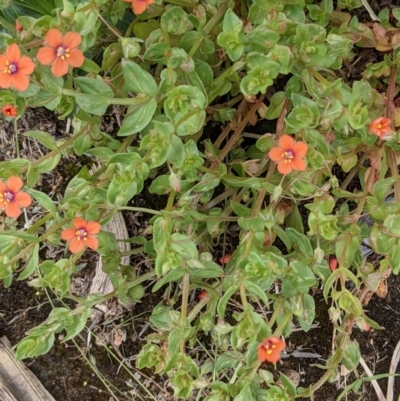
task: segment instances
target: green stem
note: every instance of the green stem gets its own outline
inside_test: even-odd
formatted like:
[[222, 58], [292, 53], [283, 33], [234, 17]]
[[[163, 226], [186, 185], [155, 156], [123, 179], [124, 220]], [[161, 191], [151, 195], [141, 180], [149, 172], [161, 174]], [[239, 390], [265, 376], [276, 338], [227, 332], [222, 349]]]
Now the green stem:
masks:
[[18, 160], [20, 157], [19, 141], [18, 130], [18, 121], [16, 117], [14, 120], [15, 139], [16, 149], [16, 154]]
[[[113, 98], [104, 103], [106, 104], [123, 105], [131, 106], [129, 105], [139, 105], [148, 102], [151, 98], [150, 96], [138, 97], [138, 96], [134, 98]], [[61, 90], [61, 94], [67, 96], [76, 97], [80, 95], [82, 95], [85, 93], [75, 91], [73, 90], [62, 88]]]
[[278, 326], [274, 332], [275, 337], [276, 336], [280, 336], [282, 333], [282, 332], [289, 321], [292, 319], [293, 315], [289, 310], [286, 310], [286, 312], [283, 319]]
[[114, 33], [119, 39], [121, 39], [123, 38], [120, 32], [117, 31], [114, 27], [109, 24], [107, 20], [103, 17], [97, 8], [94, 2], [92, 2], [92, 8], [96, 13], [97, 15], [101, 20], [107, 27], [110, 31]]
[[[26, 248], [21, 251], [15, 256], [7, 263], [5, 264], [4, 268], [11, 266], [21, 258], [23, 257], [35, 246], [36, 242], [31, 242], [33, 243], [28, 244]], [[69, 221], [69, 219], [65, 219], [51, 228], [44, 234], [40, 237], [39, 237], [37, 242], [39, 243], [41, 242], [51, 235]]]
[[[225, 2], [217, 12], [208, 22], [204, 27], [203, 31], [205, 34], [209, 34], [219, 21], [223, 17], [226, 12], [228, 8], [228, 2]], [[201, 35], [196, 41], [193, 45], [189, 53], [189, 56], [192, 57], [197, 51], [200, 47], [204, 38]]]
[[51, 212], [36, 222], [31, 227], [26, 230], [27, 233], [35, 233], [39, 227], [45, 223], [47, 221], [54, 217], [55, 213]]
[[[78, 138], [86, 133], [86, 130], [82, 130], [70, 138], [66, 141], [59, 147], [57, 149], [50, 152], [45, 155], [39, 159], [32, 162], [31, 163], [32, 166], [40, 165], [40, 164], [49, 159], [56, 156], [58, 154], [68, 147]], [[28, 167], [23, 167], [21, 172], [26, 172], [26, 171]]]
[[189, 284], [190, 286], [189, 278], [189, 274], [185, 274], [183, 277], [182, 282], [182, 298], [181, 313], [180, 320], [182, 327], [185, 326], [187, 318], [188, 303], [189, 293]]
[[225, 14], [228, 8], [228, 2], [225, 2], [217, 12], [208, 22], [204, 27], [203, 31], [208, 34], [212, 31], [212, 29], [216, 26], [219, 21]]
[[326, 79], [318, 72], [311, 67], [308, 67], [307, 69], [311, 75], [313, 75], [319, 82], [323, 84], [327, 87], [331, 86], [330, 85], [330, 82]]
[[[151, 209], [138, 207], [118, 207], [118, 210], [127, 210], [131, 211], [140, 212], [157, 215], [162, 215], [162, 212]], [[105, 207], [100, 206], [98, 207], [101, 208], [108, 208], [110, 207], [104, 206]]]
[[196, 7], [197, 4], [195, 4], [192, 2], [188, 0], [164, 0], [164, 3], [167, 3], [179, 6], [186, 7], [192, 7], [192, 8]]
[[142, 253], [144, 251], [144, 247], [143, 246], [129, 251], [119, 253], [122, 255], [120, 256], [126, 256], [138, 254]]
[[248, 304], [246, 295], [245, 291], [245, 287], [242, 282], [240, 285], [240, 295], [243, 308], [246, 309], [248, 308]]
[[[218, 158], [221, 162], [223, 160], [235, 145], [238, 138], [245, 128], [250, 120], [258, 109], [261, 103], [263, 102], [265, 95], [262, 95], [252, 107], [243, 119], [230, 138], [223, 149], [221, 151], [218, 156]], [[217, 164], [213, 162], [211, 169], [216, 168]]]

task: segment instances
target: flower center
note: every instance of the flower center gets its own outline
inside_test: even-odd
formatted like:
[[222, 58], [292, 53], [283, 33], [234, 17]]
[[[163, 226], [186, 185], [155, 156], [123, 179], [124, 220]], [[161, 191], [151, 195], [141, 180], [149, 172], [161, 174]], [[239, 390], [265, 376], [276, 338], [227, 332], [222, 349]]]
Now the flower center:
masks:
[[376, 129], [382, 129], [383, 127], [384, 126], [380, 123], [378, 123], [376, 127], [378, 128]]
[[17, 72], [18, 70], [17, 64], [15, 63], [9, 63], [9, 61], [6, 61], [6, 68], [4, 69], [4, 73], [7, 74], [13, 74]]
[[274, 344], [270, 341], [269, 341], [263, 346], [266, 351], [268, 355], [272, 354], [274, 349], [276, 348], [276, 345]]
[[87, 231], [83, 228], [76, 230], [76, 236], [78, 240], [78, 241], [83, 240], [83, 241], [87, 241], [87, 235], [88, 235]]
[[0, 192], [0, 202], [8, 203], [14, 199], [14, 194], [9, 191], [7, 191], [1, 194]]
[[59, 57], [63, 60], [65, 60], [65, 58], [69, 58], [70, 56], [69, 52], [69, 48], [66, 48], [62, 46], [59, 46], [56, 51], [57, 58], [58, 57]]
[[291, 163], [291, 162], [294, 157], [294, 155], [293, 151], [289, 150], [283, 152], [282, 157], [284, 159], [284, 163]]

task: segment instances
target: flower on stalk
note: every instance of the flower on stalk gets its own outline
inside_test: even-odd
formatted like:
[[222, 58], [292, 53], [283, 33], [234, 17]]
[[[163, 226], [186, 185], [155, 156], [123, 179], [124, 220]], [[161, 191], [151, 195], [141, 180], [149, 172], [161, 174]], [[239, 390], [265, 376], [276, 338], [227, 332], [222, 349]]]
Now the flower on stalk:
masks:
[[21, 25], [18, 21], [18, 19], [16, 19], [15, 22], [15, 27], [17, 31], [17, 32], [21, 32], [23, 31], [23, 27]]
[[6, 184], [0, 179], [0, 208], [3, 209], [5, 208], [5, 212], [8, 217], [14, 218], [18, 218], [21, 213], [21, 208], [25, 208], [30, 206], [32, 202], [30, 195], [26, 193], [21, 191], [24, 184], [21, 178], [16, 176], [12, 176], [7, 179]]
[[282, 174], [289, 174], [293, 170], [304, 171], [306, 168], [306, 163], [303, 157], [305, 157], [307, 153], [308, 149], [308, 145], [303, 142], [295, 142], [291, 136], [287, 135], [283, 135], [283, 136], [279, 138], [279, 147], [272, 148], [269, 152], [269, 156], [272, 161], [278, 162], [278, 171]]
[[102, 226], [98, 222], [92, 221], [88, 222], [82, 218], [78, 217], [73, 220], [72, 224], [75, 228], [69, 228], [62, 231], [61, 236], [63, 240], [69, 241], [69, 249], [73, 254], [83, 251], [86, 246], [94, 250], [98, 249], [98, 239], [94, 235], [98, 234]]
[[232, 254], [226, 254], [218, 260], [221, 262], [219, 263], [223, 264], [227, 264], [230, 260], [232, 256]]
[[2, 112], [4, 116], [9, 117], [16, 117], [18, 113], [17, 114], [17, 109], [15, 106], [8, 104], [2, 107]]
[[22, 56], [18, 45], [14, 44], [8, 46], [4, 55], [0, 55], [0, 87], [6, 89], [11, 87], [19, 91], [25, 91], [29, 85], [29, 76], [34, 70], [35, 65], [31, 58], [26, 56]]
[[334, 256], [330, 256], [329, 259], [329, 267], [332, 272], [337, 269], [338, 265], [338, 261], [336, 257]]
[[209, 292], [205, 290], [201, 292], [197, 295], [198, 300], [200, 301], [206, 297], [207, 297], [208, 293]]
[[369, 126], [369, 131], [373, 134], [377, 136], [381, 139], [390, 139], [392, 131], [391, 127], [391, 123], [392, 123], [391, 119], [385, 117], [381, 117], [372, 121]]
[[261, 343], [258, 347], [258, 360], [261, 362], [267, 361], [272, 363], [276, 363], [280, 358], [280, 354], [285, 348], [285, 342], [277, 337], [269, 337]]
[[154, 4], [154, 0], [123, 0], [126, 2], [132, 3], [132, 9], [135, 15], [141, 14], [145, 12], [147, 8], [147, 6]]
[[51, 28], [47, 33], [45, 40], [46, 46], [40, 49], [37, 54], [38, 61], [46, 66], [52, 64], [51, 72], [57, 77], [61, 77], [68, 73], [69, 66], [76, 67], [80, 67], [84, 61], [84, 56], [81, 50], [77, 49], [81, 42], [82, 38], [77, 32], [68, 32], [64, 37], [58, 29]]

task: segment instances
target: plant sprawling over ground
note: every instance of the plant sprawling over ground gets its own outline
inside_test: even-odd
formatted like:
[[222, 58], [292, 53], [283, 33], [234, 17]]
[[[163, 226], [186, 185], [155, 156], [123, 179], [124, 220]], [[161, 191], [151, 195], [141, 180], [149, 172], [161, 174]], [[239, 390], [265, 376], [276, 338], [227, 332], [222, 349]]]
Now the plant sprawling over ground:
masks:
[[[58, 141], [45, 131], [29, 131], [22, 134], [39, 142], [48, 151], [35, 161], [20, 157], [18, 145], [15, 159], [0, 163], [0, 208], [8, 218], [1, 234], [0, 279], [9, 287], [15, 278], [54, 292], [61, 299], [71, 298], [77, 302], [75, 309], [56, 307], [45, 322], [31, 330], [17, 346], [18, 359], [44, 354], [53, 346], [55, 334], [64, 330], [66, 342], [83, 330], [94, 306], [115, 295], [121, 303], [138, 302], [145, 294], [143, 281], [154, 280], [147, 292], [169, 287], [170, 298], [155, 307], [149, 321], [152, 331], [136, 360], [137, 367], [168, 375], [177, 398], [185, 399], [196, 393], [205, 401], [252, 400], [288, 400], [311, 397], [323, 383], [334, 378], [341, 364], [351, 371], [357, 367], [361, 353], [351, 334], [356, 325], [362, 330], [380, 327], [365, 315], [359, 289], [375, 292], [390, 270], [397, 275], [400, 270], [400, 186], [398, 163], [400, 112], [394, 101], [400, 74], [397, 67], [400, 56], [397, 43], [400, 9], [384, 9], [368, 23], [360, 23], [355, 12], [363, 4], [358, 0], [129, 0], [32, 0], [28, 2], [7, 0], [0, 5], [0, 105], [4, 119], [15, 121], [15, 142], [19, 141], [17, 121], [27, 108], [45, 107], [72, 122], [72, 136]], [[332, 353], [321, 371], [321, 380], [307, 388], [297, 387], [281, 372], [279, 386], [270, 369], [278, 362], [294, 328], [309, 332], [315, 317], [315, 291], [322, 288], [333, 332]], [[142, 255], [149, 269], [142, 274], [134, 267], [121, 266], [118, 237], [101, 229], [119, 211], [137, 211], [149, 214], [147, 236], [129, 238], [133, 253]], [[109, 295], [93, 294], [78, 298], [68, 291], [80, 257], [89, 248], [101, 254], [115, 291]], [[40, 179], [71, 154], [88, 157], [101, 166], [94, 174], [88, 165], [70, 180], [64, 194], [56, 200], [34, 188]], [[343, 70], [356, 62], [357, 50], [366, 47], [375, 49], [377, 61], [364, 66], [359, 77], [349, 83]], [[121, 111], [121, 126], [114, 137], [100, 130], [102, 117], [110, 107]], [[143, 191], [165, 196], [165, 206], [157, 210], [135, 207], [135, 199]], [[39, 258], [39, 251], [48, 246], [69, 247], [57, 261]], [[359, 250], [364, 237], [381, 260], [371, 265]], [[193, 349], [205, 335], [213, 345], [199, 362]], [[190, 293], [200, 291], [196, 305], [189, 304]], [[244, 132], [247, 127], [259, 123], [258, 134]], [[236, 240], [228, 239], [228, 227], [239, 233]], [[384, 203], [391, 192], [395, 201]]]

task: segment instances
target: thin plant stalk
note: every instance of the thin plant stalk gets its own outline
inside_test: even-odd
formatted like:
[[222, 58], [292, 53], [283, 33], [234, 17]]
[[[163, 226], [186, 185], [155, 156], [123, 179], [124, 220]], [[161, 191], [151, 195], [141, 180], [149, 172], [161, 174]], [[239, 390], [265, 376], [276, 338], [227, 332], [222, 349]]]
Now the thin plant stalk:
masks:
[[20, 157], [19, 141], [18, 130], [18, 121], [16, 117], [14, 120], [15, 142], [16, 148], [16, 150], [17, 159], [21, 158]]

